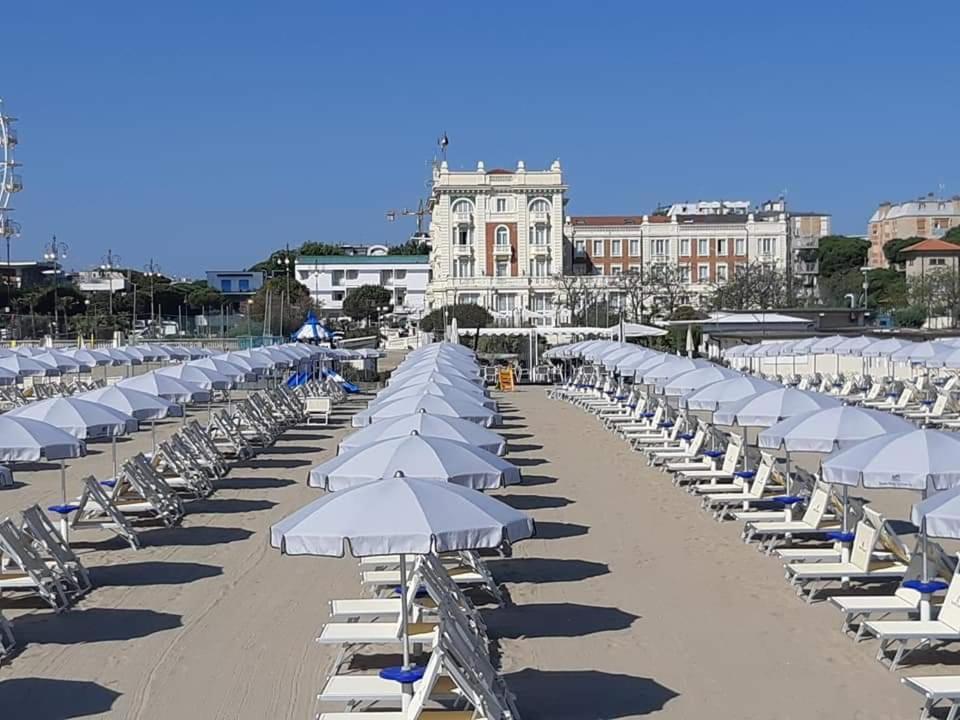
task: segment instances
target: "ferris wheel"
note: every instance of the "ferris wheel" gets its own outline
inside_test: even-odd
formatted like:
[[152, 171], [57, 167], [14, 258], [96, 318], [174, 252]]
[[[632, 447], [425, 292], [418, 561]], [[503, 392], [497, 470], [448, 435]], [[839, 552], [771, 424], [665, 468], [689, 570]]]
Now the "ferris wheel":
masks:
[[16, 169], [20, 165], [15, 161], [14, 152], [18, 140], [16, 131], [13, 126], [16, 118], [10, 116], [5, 113], [2, 99], [0, 99], [0, 237], [6, 245], [6, 260], [8, 267], [10, 262], [10, 245], [11, 239], [20, 236], [20, 226], [9, 217], [12, 211], [10, 204], [12, 195], [22, 189], [22, 181]]

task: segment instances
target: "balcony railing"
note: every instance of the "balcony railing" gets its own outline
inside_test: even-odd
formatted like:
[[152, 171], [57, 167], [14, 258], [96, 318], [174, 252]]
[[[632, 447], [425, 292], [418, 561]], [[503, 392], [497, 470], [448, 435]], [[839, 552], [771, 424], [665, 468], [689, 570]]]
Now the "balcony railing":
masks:
[[469, 225], [473, 225], [473, 216], [471, 212], [467, 211], [458, 211], [453, 213], [454, 224]]
[[530, 219], [533, 224], [549, 224], [550, 220], [549, 213], [545, 211], [532, 211], [530, 214]]
[[474, 245], [471, 243], [454, 243], [453, 248], [453, 253], [456, 255], [470, 255], [473, 253]]
[[512, 247], [508, 244], [498, 243], [494, 245], [493, 254], [497, 256], [508, 256], [512, 254]]

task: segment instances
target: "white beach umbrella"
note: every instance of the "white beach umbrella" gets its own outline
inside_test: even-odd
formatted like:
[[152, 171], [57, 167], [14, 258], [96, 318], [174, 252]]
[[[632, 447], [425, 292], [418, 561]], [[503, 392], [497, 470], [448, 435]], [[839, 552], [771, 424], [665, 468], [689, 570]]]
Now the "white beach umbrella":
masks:
[[811, 354], [830, 354], [834, 352], [834, 348], [849, 339], [848, 337], [839, 335], [827, 336], [819, 339], [811, 345], [810, 350]]
[[890, 354], [890, 359], [896, 362], [902, 362], [921, 363], [936, 356], [949, 354], [953, 348], [939, 340], [934, 340], [915, 343], [911, 343]]
[[745, 398], [779, 388], [776, 384], [763, 379], [747, 375], [741, 376], [719, 381], [682, 396], [680, 406], [690, 410], [714, 411], [734, 406]]
[[829, 453], [837, 449], [844, 449], [872, 437], [916, 430], [915, 426], [907, 420], [890, 413], [853, 406], [839, 406], [814, 410], [789, 417], [767, 428], [759, 434], [758, 445], [764, 448], [783, 448], [792, 452], [806, 452]]
[[115, 365], [115, 361], [108, 355], [99, 351], [82, 348], [77, 349], [64, 351], [63, 354], [69, 357], [81, 366], [91, 370], [96, 367]]
[[435, 372], [429, 373], [403, 376], [398, 379], [396, 383], [390, 385], [378, 393], [378, 397], [386, 397], [408, 387], [418, 385], [432, 385], [444, 387], [453, 387], [476, 396], [487, 397], [487, 391], [481, 386], [462, 376], [451, 376]]
[[0, 357], [0, 370], [6, 370], [22, 378], [27, 377], [57, 376], [61, 374], [59, 370], [52, 364], [35, 361], [32, 357], [16, 354], [12, 354], [5, 357]]
[[645, 349], [618, 360], [614, 370], [623, 377], [634, 375], [638, 368], [651, 366], [657, 362], [662, 362], [671, 357], [677, 357], [649, 349]]
[[[523, 513], [492, 497], [454, 484], [395, 477], [365, 484], [317, 499], [271, 527], [271, 544], [285, 553], [343, 557], [347, 545], [355, 557], [385, 554], [400, 554], [400, 587], [406, 588], [406, 555], [499, 548], [532, 536], [535, 530], [533, 520]], [[409, 668], [408, 615], [405, 608], [400, 614], [404, 669]]]
[[136, 346], [123, 345], [118, 348], [123, 353], [130, 356], [142, 364], [145, 362], [149, 362], [147, 354], [146, 354]]
[[494, 399], [462, 390], [455, 386], [427, 385], [418, 384], [414, 385], [403, 385], [396, 391], [384, 397], [377, 396], [369, 403], [369, 407], [377, 407], [404, 398], [413, 398], [431, 395], [444, 398], [452, 402], [471, 403], [477, 403], [493, 411], [497, 411], [497, 403]]
[[462, 442], [501, 456], [507, 452], [507, 442], [502, 436], [473, 422], [456, 417], [431, 414], [422, 410], [416, 413], [382, 420], [374, 423], [351, 434], [339, 443], [338, 452], [343, 453], [370, 445], [381, 440], [408, 436], [415, 430], [422, 437], [432, 437]]
[[928, 367], [940, 367], [953, 369], [960, 368], [960, 348], [948, 346], [946, 352], [936, 354], [926, 359], [923, 364]]
[[7, 416], [30, 418], [51, 424], [77, 438], [85, 440], [107, 438], [125, 435], [138, 429], [137, 419], [127, 414], [104, 405], [75, 397], [57, 397], [37, 401], [8, 411]]
[[196, 384], [165, 375], [161, 375], [156, 370], [139, 376], [122, 380], [115, 384], [119, 387], [125, 387], [140, 391], [178, 403], [201, 402], [209, 401], [211, 397], [210, 391]]
[[19, 375], [6, 368], [0, 368], [0, 386], [16, 384], [20, 379]]
[[221, 359], [255, 373], [261, 375], [267, 372], [272, 366], [272, 362], [261, 356], [248, 354], [244, 355], [238, 352], [227, 352], [212, 357]]
[[176, 360], [187, 360], [191, 358], [189, 351], [184, 347], [173, 345], [163, 344], [156, 346], [160, 348], [167, 354], [168, 358]]
[[152, 394], [124, 386], [118, 384], [92, 390], [78, 394], [74, 397], [105, 405], [135, 418], [139, 421], [153, 421], [172, 416], [178, 417], [183, 415], [183, 409], [181, 405]]
[[434, 366], [427, 366], [399, 372], [395, 370], [386, 383], [390, 387], [404, 383], [417, 381], [437, 376], [442, 376], [453, 381], [460, 381], [480, 386], [484, 384], [484, 379], [472, 373], [467, 374], [451, 368]]
[[49, 350], [46, 352], [38, 354], [31, 357], [34, 361], [52, 365], [61, 373], [76, 373], [90, 370], [86, 366], [82, 365], [70, 356], [55, 350]]
[[171, 358], [170, 354], [159, 345], [151, 344], [140, 344], [132, 347], [138, 350], [146, 362], [159, 362], [168, 360]]
[[291, 368], [300, 364], [301, 359], [293, 355], [284, 352], [279, 348], [271, 346], [266, 346], [251, 350], [250, 352], [267, 358], [274, 363], [274, 367], [283, 368]]
[[8, 414], [0, 415], [0, 463], [52, 461], [83, 456], [86, 450], [84, 441], [47, 422]]
[[432, 414], [444, 415], [463, 418], [490, 427], [500, 423], [500, 417], [497, 413], [474, 402], [451, 401], [441, 397], [428, 395], [426, 396], [402, 398], [375, 408], [369, 408], [354, 415], [352, 421], [353, 427], [361, 427], [375, 421], [416, 413], [422, 409]]
[[384, 439], [342, 454], [315, 467], [309, 473], [308, 485], [330, 491], [340, 491], [356, 485], [370, 482], [402, 472], [403, 477], [454, 483], [477, 490], [497, 488], [522, 483], [520, 468], [490, 452], [456, 441], [442, 438], [421, 436], [415, 429], [409, 435]]
[[455, 360], [444, 358], [426, 358], [412, 363], [404, 364], [396, 368], [393, 373], [394, 377], [424, 371], [438, 371], [442, 373], [453, 372], [468, 377], [480, 376], [481, 371], [478, 365], [471, 360]]
[[694, 360], [682, 357], [672, 357], [651, 367], [635, 371], [635, 381], [655, 385], [692, 370], [713, 366], [709, 361], [697, 359]]
[[718, 367], [708, 360], [692, 360], [688, 358], [675, 358], [656, 365], [648, 370], [643, 370], [643, 380], [644, 384], [659, 386], [663, 385], [679, 375], [683, 375], [691, 371], [706, 368], [713, 368]]
[[829, 396], [797, 389], [781, 387], [752, 396], [747, 397], [729, 406], [714, 412], [713, 423], [720, 425], [737, 425], [743, 427], [768, 427], [788, 417], [813, 410], [842, 405], [838, 399]]
[[887, 338], [879, 340], [874, 338], [872, 343], [863, 348], [861, 353], [863, 357], [890, 357], [895, 353], [902, 350], [908, 350], [917, 344], [914, 342], [897, 338]]
[[213, 370], [187, 363], [182, 364], [165, 367], [155, 371], [158, 375], [164, 375], [188, 382], [208, 390], [228, 390], [235, 384], [233, 380]]
[[107, 355], [114, 361], [114, 365], [131, 366], [142, 364], [142, 360], [137, 356], [132, 355], [123, 351], [118, 348], [110, 347], [105, 347], [98, 350]]
[[237, 383], [255, 380], [257, 376], [255, 372], [234, 364], [228, 361], [214, 357], [207, 357], [196, 360], [191, 360], [185, 365], [208, 369], [225, 376]]
[[662, 387], [663, 393], [668, 396], [681, 396], [691, 393], [696, 390], [720, 381], [744, 376], [741, 373], [712, 364], [694, 369], [671, 377]]

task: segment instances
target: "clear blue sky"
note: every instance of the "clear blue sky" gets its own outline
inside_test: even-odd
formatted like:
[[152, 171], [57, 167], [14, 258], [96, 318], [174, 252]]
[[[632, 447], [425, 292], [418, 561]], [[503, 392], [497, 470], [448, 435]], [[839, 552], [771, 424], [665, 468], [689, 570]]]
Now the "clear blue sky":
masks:
[[936, 1], [916, 8], [899, 1], [707, 2], [358, 3], [211, 1], [19, 3], [4, 6], [0, 94], [19, 119], [25, 190], [15, 202], [24, 233], [14, 257], [36, 257], [53, 232], [70, 245], [73, 268], [97, 264], [109, 246], [135, 267], [155, 256], [166, 272], [199, 276], [204, 269], [247, 266], [285, 242], [400, 242], [412, 231], [412, 220], [386, 224], [385, 210], [417, 203], [439, 133], [448, 132], [452, 167], [513, 165], [521, 158], [533, 169], [560, 157], [569, 178], [571, 213], [643, 213], [661, 202], [724, 197], [760, 201], [786, 189], [793, 208], [831, 211], [839, 232], [861, 233], [879, 200], [907, 198], [945, 186], [948, 194], [960, 193], [960, 103], [959, 2]]

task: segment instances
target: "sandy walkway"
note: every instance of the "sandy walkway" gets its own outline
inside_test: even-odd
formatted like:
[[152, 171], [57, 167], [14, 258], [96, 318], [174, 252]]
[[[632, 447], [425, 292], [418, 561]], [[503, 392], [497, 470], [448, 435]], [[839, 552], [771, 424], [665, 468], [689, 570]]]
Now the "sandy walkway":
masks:
[[546, 398], [542, 388], [528, 388], [511, 395], [510, 432], [517, 454], [511, 457], [535, 484], [511, 489], [511, 503], [534, 513], [543, 538], [518, 544], [513, 558], [493, 563], [499, 579], [508, 580], [516, 607], [488, 613], [491, 633], [502, 635], [503, 669], [527, 719], [661, 717], [758, 718], [903, 718], [916, 716], [920, 700], [899, 685], [898, 678], [873, 660], [874, 643], [855, 645], [839, 632], [839, 612], [823, 603], [807, 607], [788, 589], [779, 563], [742, 544], [736, 524], [719, 525], [699, 510], [695, 499], [682, 492], [579, 409]]

